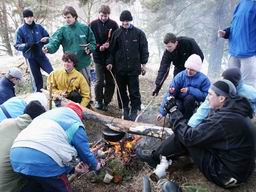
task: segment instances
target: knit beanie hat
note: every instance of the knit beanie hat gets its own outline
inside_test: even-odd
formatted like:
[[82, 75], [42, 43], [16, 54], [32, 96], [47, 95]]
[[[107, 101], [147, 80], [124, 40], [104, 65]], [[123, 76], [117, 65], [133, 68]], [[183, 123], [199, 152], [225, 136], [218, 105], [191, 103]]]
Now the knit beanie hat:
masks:
[[24, 110], [24, 114], [27, 114], [33, 119], [40, 115], [46, 111], [44, 107], [43, 107], [39, 101], [31, 101], [31, 102], [27, 104]]
[[18, 68], [17, 67], [14, 67], [10, 68], [7, 74], [7, 75], [18, 79], [21, 80], [23, 75], [22, 71]]
[[25, 9], [23, 12], [23, 18], [28, 17], [33, 17], [33, 12], [29, 9]]
[[241, 72], [239, 68], [228, 68], [230, 69], [226, 69], [222, 74], [222, 76], [225, 80], [226, 79], [230, 81], [231, 81], [236, 87], [241, 79]]
[[196, 71], [200, 71], [202, 67], [202, 61], [199, 55], [193, 54], [190, 56], [189, 56], [185, 63], [185, 68], [187, 68], [192, 69]]
[[71, 109], [78, 115], [81, 120], [83, 119], [83, 110], [80, 105], [76, 103], [71, 101], [72, 102], [70, 102], [65, 106]]
[[227, 97], [232, 98], [237, 94], [236, 89], [234, 85], [231, 81], [225, 79], [217, 81], [213, 85], [212, 83], [211, 89], [217, 94], [215, 95], [223, 96]]
[[130, 11], [126, 10], [122, 11], [122, 12], [120, 16], [120, 21], [132, 21], [133, 19], [133, 18]]

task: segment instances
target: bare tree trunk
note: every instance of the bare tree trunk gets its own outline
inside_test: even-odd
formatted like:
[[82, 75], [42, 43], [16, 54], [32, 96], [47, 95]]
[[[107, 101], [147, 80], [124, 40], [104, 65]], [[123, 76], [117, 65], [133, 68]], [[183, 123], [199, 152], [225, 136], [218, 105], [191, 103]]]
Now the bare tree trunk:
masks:
[[0, 13], [0, 27], [1, 27], [0, 31], [3, 43], [4, 43], [4, 47], [6, 48], [7, 52], [8, 55], [13, 56], [13, 55], [10, 42], [9, 34], [8, 30], [8, 26], [7, 13], [6, 6], [4, 1], [2, 1], [0, 7], [1, 5], [0, 10], [1, 10]]

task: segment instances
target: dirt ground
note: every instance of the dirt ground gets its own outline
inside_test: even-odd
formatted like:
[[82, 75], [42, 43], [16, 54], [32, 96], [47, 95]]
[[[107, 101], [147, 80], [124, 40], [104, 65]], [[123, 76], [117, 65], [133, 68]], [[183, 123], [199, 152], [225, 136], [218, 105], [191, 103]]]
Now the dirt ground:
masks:
[[[148, 165], [145, 164], [138, 160], [134, 163], [136, 164], [135, 168], [130, 168], [129, 176], [123, 179], [123, 181], [119, 184], [109, 183], [111, 184], [105, 184], [102, 182], [94, 183], [90, 182], [90, 175], [89, 177], [86, 175], [72, 183], [73, 186], [76, 191], [85, 192], [89, 191], [98, 192], [136, 192], [143, 191], [143, 176], [149, 176], [152, 172]], [[196, 192], [225, 192], [229, 191], [236, 192], [251, 192], [256, 191], [256, 172], [252, 175], [248, 182], [238, 188], [230, 190], [225, 190], [208, 181], [199, 171], [197, 167], [194, 166], [188, 169], [183, 169], [173, 172], [169, 173], [168, 177], [170, 180], [174, 180], [181, 186], [183, 191]], [[150, 78], [146, 77], [141, 77], [140, 81], [140, 85], [143, 107], [144, 107], [153, 100], [151, 104], [143, 114], [139, 120], [141, 122], [156, 124], [163, 127], [164, 122], [157, 122], [155, 120], [162, 97], [165, 90], [161, 90], [160, 94], [155, 98], [152, 97], [151, 94], [154, 87], [154, 78]], [[102, 137], [101, 130], [103, 127], [94, 122], [85, 122], [87, 128], [87, 132], [89, 137], [92, 142], [96, 141]], [[109, 111], [107, 112], [97, 111], [104, 114], [117, 117], [121, 117], [121, 110], [118, 109], [117, 104], [116, 97], [114, 97], [113, 101], [110, 105]], [[160, 191], [158, 187], [155, 183], [151, 181], [152, 191]], [[155, 77], [155, 74], [149, 72], [148, 77]], [[165, 88], [167, 85], [168, 79], [163, 87]]]

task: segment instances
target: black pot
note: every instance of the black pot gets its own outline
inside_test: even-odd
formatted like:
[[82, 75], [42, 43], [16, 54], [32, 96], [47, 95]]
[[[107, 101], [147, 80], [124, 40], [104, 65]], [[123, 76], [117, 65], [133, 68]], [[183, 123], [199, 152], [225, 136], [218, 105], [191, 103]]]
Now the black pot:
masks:
[[121, 132], [115, 131], [107, 127], [102, 131], [102, 132], [104, 139], [111, 142], [117, 142], [121, 140], [125, 135], [125, 132]]

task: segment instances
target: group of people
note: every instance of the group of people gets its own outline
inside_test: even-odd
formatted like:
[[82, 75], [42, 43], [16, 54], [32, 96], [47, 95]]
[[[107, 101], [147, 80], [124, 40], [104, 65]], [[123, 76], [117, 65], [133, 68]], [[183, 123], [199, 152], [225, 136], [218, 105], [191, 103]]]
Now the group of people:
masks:
[[[66, 106], [48, 110], [46, 103], [47, 99], [40, 93], [29, 100], [25, 100], [15, 96], [14, 86], [22, 79], [22, 72], [16, 68], [11, 68], [7, 74], [0, 80], [1, 100], [0, 119], [0, 134], [5, 144], [1, 146], [0, 171], [0, 191], [32, 191], [36, 189], [42, 191], [72, 191], [65, 174], [75, 172], [81, 173], [91, 170], [100, 170], [100, 165], [89, 148], [85, 128], [82, 122], [83, 112], [81, 106], [88, 107], [91, 100], [89, 66], [91, 62], [91, 53], [95, 64], [97, 78], [95, 88], [95, 108], [106, 111], [114, 93], [115, 85], [113, 77], [116, 79], [120, 94], [118, 98], [120, 106], [123, 110], [123, 119], [134, 121], [141, 106], [141, 99], [139, 83], [139, 75], [145, 75], [149, 55], [147, 38], [143, 31], [131, 24], [133, 17], [130, 11], [126, 10], [120, 14], [121, 27], [114, 21], [109, 18], [110, 12], [109, 6], [103, 4], [99, 10], [99, 17], [87, 26], [78, 21], [78, 15], [73, 7], [67, 6], [63, 9], [63, 14], [66, 24], [57, 30], [51, 37], [42, 26], [34, 22], [33, 12], [29, 9], [23, 10], [24, 24], [17, 31], [15, 49], [22, 51], [30, 70], [34, 91], [40, 92], [43, 87], [41, 68], [49, 74], [47, 81], [47, 89], [58, 97], [65, 97], [73, 101]], [[160, 162], [161, 156], [174, 160], [183, 155], [189, 155], [207, 179], [222, 187], [227, 188], [237, 186], [246, 181], [254, 169], [255, 161], [255, 128], [250, 120], [256, 111], [256, 85], [254, 73], [256, 66], [256, 27], [255, 23], [256, 7], [256, 0], [241, 0], [235, 11], [230, 28], [218, 32], [220, 37], [228, 38], [230, 43], [230, 53], [229, 68], [222, 73], [223, 79], [211, 83], [207, 76], [201, 72], [204, 58], [203, 52], [193, 38], [185, 37], [177, 37], [172, 33], [167, 33], [163, 40], [166, 49], [163, 55], [152, 95], [157, 96], [169, 72], [171, 64], [174, 65], [173, 78], [164, 96], [156, 120], [160, 120], [169, 114], [174, 134], [168, 138], [155, 150], [149, 153], [141, 152], [138, 156], [154, 168]], [[51, 64], [45, 54], [56, 52], [61, 44], [64, 52], [62, 59], [64, 68], [53, 71]], [[82, 161], [72, 170], [77, 155]]]

